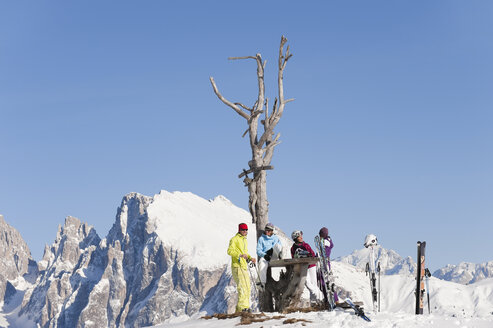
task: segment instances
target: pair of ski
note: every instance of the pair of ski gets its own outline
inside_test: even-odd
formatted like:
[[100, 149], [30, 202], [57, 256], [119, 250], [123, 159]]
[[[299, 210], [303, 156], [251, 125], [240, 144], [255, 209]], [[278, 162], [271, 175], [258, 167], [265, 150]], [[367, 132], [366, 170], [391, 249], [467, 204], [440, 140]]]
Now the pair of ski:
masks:
[[[332, 272], [329, 269], [328, 262], [329, 260], [326, 255], [325, 246], [323, 240], [317, 235], [314, 240], [319, 256], [320, 277], [321, 288], [328, 306], [328, 310], [331, 311], [335, 309], [336, 305], [334, 297], [335, 289], [335, 285]], [[346, 298], [345, 303], [349, 305], [355, 312], [356, 315], [360, 317], [366, 321], [371, 321], [365, 314], [362, 308], [354, 304], [350, 298]]]
[[[366, 273], [370, 280], [370, 285], [372, 296], [373, 305], [374, 311], [380, 311], [381, 279], [381, 275], [380, 277], [381, 272], [380, 263], [377, 264], [377, 268], [375, 271], [373, 256], [370, 256], [370, 261], [366, 265]], [[376, 272], [378, 272], [378, 291], [377, 288], [377, 281]], [[373, 254], [373, 247], [371, 247], [371, 254]], [[374, 265], [370, 265], [371, 262]]]
[[319, 273], [321, 289], [324, 295], [325, 300], [328, 305], [328, 310], [331, 311], [335, 308], [334, 289], [335, 285], [333, 281], [333, 277], [332, 272], [329, 271], [328, 260], [326, 254], [325, 247], [322, 239], [317, 235], [314, 240], [319, 257]]
[[[417, 284], [415, 293], [416, 297], [416, 314], [423, 314], [424, 300], [423, 302], [424, 294], [425, 290], [427, 295], [428, 313], [431, 313], [430, 303], [430, 299], [429, 278], [432, 276], [428, 268], [425, 268], [425, 257], [426, 241], [420, 242], [419, 240], [417, 243], [417, 276], [416, 278]], [[425, 289], [424, 285], [426, 284], [426, 289]]]
[[[372, 292], [373, 309], [375, 312], [380, 311], [381, 280], [381, 274], [380, 261], [376, 266], [375, 249], [374, 249], [378, 244], [378, 240], [376, 236], [372, 234], [368, 234], [365, 239], [364, 246], [369, 249], [369, 261], [366, 265], [366, 275], [369, 276], [370, 282], [371, 294]], [[377, 271], [378, 273], [378, 291], [377, 288]]]
[[346, 298], [345, 301], [355, 312], [356, 315], [360, 317], [364, 320], [370, 322], [371, 320], [370, 318], [366, 316], [362, 308], [354, 304], [350, 298]]

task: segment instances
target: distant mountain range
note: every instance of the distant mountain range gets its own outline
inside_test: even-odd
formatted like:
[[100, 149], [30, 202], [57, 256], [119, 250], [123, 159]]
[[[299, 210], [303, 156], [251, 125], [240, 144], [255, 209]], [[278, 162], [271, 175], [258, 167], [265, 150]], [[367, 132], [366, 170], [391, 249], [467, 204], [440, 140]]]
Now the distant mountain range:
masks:
[[[379, 263], [383, 274], [409, 274], [414, 273], [416, 269], [416, 265], [412, 258], [410, 257], [403, 258], [393, 250], [388, 250], [379, 245], [374, 247], [376, 262]], [[364, 270], [369, 260], [370, 252], [370, 248], [365, 248], [353, 251], [350, 255], [337, 258], [334, 260], [345, 263], [350, 264]]]
[[434, 272], [433, 276], [441, 279], [458, 283], [463, 284], [471, 284], [483, 280], [487, 278], [493, 277], [493, 261], [483, 263], [479, 264], [470, 263], [466, 262], [462, 262], [457, 265], [449, 265]]
[[[238, 222], [251, 222], [250, 214], [220, 195], [212, 200], [205, 200], [191, 193], [162, 191], [153, 197], [132, 193], [125, 196], [117, 212], [115, 223], [105, 238], [101, 238], [93, 227], [73, 217], [67, 217], [63, 226], [59, 226], [54, 243], [45, 247], [43, 258], [37, 263], [32, 259], [28, 248], [19, 233], [0, 217], [0, 327], [113, 327], [154, 325], [176, 317], [189, 317], [199, 313], [217, 313], [233, 311], [236, 301], [236, 292], [231, 277], [229, 258], [226, 253], [228, 241], [237, 231]], [[361, 271], [368, 260], [368, 249], [360, 249], [347, 256], [336, 259], [334, 270], [341, 288], [363, 300], [367, 298], [367, 279]], [[462, 263], [457, 266], [448, 266], [435, 272], [433, 276], [461, 283], [471, 283], [493, 276], [493, 261], [480, 265]], [[415, 272], [415, 264], [411, 257], [403, 258], [394, 251], [378, 246], [375, 253], [385, 275], [404, 275], [409, 281], [409, 274]], [[248, 237], [250, 254], [255, 254], [256, 237], [252, 228]], [[290, 239], [279, 230], [285, 248], [284, 257], [289, 257]]]
[[[0, 233], [0, 238], [8, 237], [7, 243], [16, 251], [5, 255], [14, 263], [6, 266], [18, 268], [0, 281], [3, 291], [9, 286], [11, 301], [5, 302], [0, 319], [0, 327], [6, 321], [12, 326], [26, 327], [38, 325], [42, 327], [102, 327], [147, 326], [162, 322], [171, 317], [188, 316], [201, 311], [212, 313], [231, 311], [235, 305], [235, 290], [232, 283], [228, 256], [226, 252], [228, 241], [237, 231], [238, 223], [251, 221], [249, 212], [235, 206], [228, 200], [221, 196], [209, 201], [189, 193], [171, 193], [163, 191], [153, 197], [132, 193], [125, 196], [118, 210], [115, 222], [105, 239], [101, 239], [92, 227], [73, 217], [67, 217], [63, 226], [59, 226], [55, 241], [52, 245], [46, 247], [43, 258], [38, 264], [39, 271], [33, 284], [26, 283], [24, 277], [28, 271], [29, 251], [19, 235]], [[253, 234], [248, 238], [254, 255], [256, 238]], [[1, 226], [7, 232], [11, 227]]]

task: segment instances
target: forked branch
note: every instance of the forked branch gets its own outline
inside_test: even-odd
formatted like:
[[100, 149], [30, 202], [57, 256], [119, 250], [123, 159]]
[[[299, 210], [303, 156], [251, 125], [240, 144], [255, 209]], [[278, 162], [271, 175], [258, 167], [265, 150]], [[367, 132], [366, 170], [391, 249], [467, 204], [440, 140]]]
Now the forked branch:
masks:
[[241, 116], [245, 118], [246, 120], [250, 120], [250, 115], [246, 113], [242, 110], [235, 104], [228, 100], [224, 97], [222, 95], [219, 91], [217, 87], [213, 77], [210, 77], [210, 81], [212, 85], [214, 92], [219, 99], [225, 104], [230, 107], [234, 110]]

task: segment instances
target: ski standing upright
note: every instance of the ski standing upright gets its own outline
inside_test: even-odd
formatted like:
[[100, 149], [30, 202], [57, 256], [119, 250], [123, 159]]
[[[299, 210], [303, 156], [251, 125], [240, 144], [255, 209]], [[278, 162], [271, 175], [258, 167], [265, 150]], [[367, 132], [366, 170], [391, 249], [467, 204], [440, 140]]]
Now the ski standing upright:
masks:
[[[375, 256], [374, 247], [378, 245], [378, 241], [376, 236], [372, 234], [366, 235], [364, 246], [369, 249], [370, 252], [369, 257], [369, 261], [366, 266], [366, 273], [369, 277], [372, 296], [373, 305], [373, 309], [375, 312], [380, 311], [380, 299], [378, 296], [379, 292], [377, 290], [377, 284], [376, 267], [378, 267], [378, 271], [380, 271], [380, 263], [376, 264]], [[380, 280], [378, 283], [378, 289], [380, 289]]]
[[326, 256], [325, 247], [322, 240], [318, 234], [314, 240], [319, 256], [319, 268], [321, 272], [322, 280], [322, 290], [327, 302], [329, 311], [333, 310], [336, 306], [334, 298], [334, 290], [335, 285], [333, 281], [333, 277], [332, 272], [329, 271], [328, 260]]
[[423, 314], [423, 310], [424, 304], [423, 299], [425, 290], [424, 286], [425, 282], [424, 280], [425, 276], [425, 253], [426, 243], [424, 240], [423, 242], [417, 241], [417, 268], [416, 289], [415, 293], [416, 297], [416, 314]]

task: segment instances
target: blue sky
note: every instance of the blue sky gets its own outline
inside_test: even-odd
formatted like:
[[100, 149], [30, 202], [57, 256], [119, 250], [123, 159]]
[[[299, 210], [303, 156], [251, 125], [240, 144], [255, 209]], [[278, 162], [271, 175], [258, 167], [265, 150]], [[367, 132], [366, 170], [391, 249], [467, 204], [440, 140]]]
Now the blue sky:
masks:
[[0, 3], [0, 212], [27, 240], [35, 259], [41, 259], [44, 244], [54, 241], [57, 226], [69, 214], [93, 225], [102, 237], [110, 230], [123, 194], [134, 191], [152, 196], [160, 190], [189, 191], [208, 199], [222, 193], [240, 207], [247, 208], [248, 193], [237, 175], [247, 166], [250, 153], [247, 139], [241, 137], [247, 123], [215, 97], [208, 79], [213, 75], [222, 93], [231, 100], [252, 104], [256, 95], [256, 70], [254, 61], [227, 61], [227, 57], [260, 54], [267, 60], [266, 81], [267, 95], [273, 100], [277, 89], [275, 63], [281, 34], [287, 37], [293, 54], [285, 73], [285, 94], [296, 101], [288, 104], [278, 128], [283, 142], [278, 146], [272, 163], [276, 169], [268, 173], [268, 191], [271, 220], [287, 232], [300, 228], [310, 236], [326, 225], [335, 241], [334, 256], [345, 255], [361, 247], [366, 233], [375, 233], [384, 247], [415, 257], [417, 240], [427, 240], [428, 264], [431, 269], [462, 261], [480, 262], [492, 260], [493, 202], [493, 92], [493, 4], [489, 1], [259, 1], [242, 2], [228, 1], [149, 1], [145, 2], [57, 1], [5, 1]]

